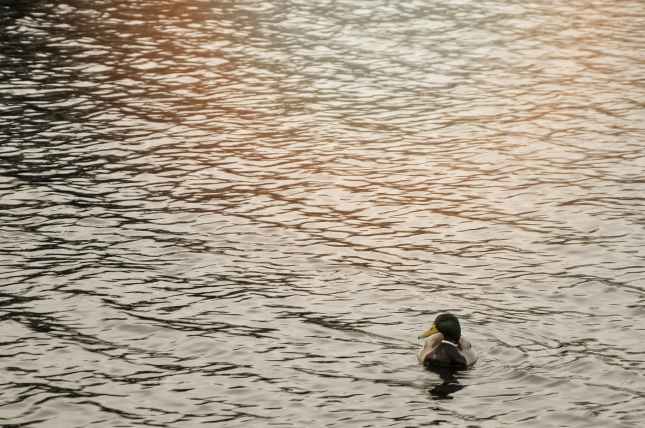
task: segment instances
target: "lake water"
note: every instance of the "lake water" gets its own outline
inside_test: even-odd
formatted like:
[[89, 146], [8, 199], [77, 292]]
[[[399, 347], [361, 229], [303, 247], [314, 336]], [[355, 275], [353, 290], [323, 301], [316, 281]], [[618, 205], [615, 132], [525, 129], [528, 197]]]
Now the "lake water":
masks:
[[[645, 4], [641, 1], [543, 1], [241, 0], [33, 1], [0, 1], [0, 424], [6, 427], [423, 427], [637, 427], [645, 417]], [[471, 371], [441, 375], [422, 369], [415, 360], [416, 338], [441, 311], [454, 311], [481, 358]]]

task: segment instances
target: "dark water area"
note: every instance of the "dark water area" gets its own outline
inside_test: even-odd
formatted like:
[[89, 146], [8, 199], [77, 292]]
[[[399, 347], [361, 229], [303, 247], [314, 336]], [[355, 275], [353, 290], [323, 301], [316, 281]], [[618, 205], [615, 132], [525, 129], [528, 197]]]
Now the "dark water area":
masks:
[[[4, 427], [503, 427], [637, 427], [645, 420], [645, 6], [642, 1], [392, 1], [388, 0], [172, 1], [4, 1], [0, 3], [0, 423]], [[463, 331], [481, 356], [468, 372], [433, 373], [416, 364], [416, 339], [438, 312], [450, 310], [461, 317]]]

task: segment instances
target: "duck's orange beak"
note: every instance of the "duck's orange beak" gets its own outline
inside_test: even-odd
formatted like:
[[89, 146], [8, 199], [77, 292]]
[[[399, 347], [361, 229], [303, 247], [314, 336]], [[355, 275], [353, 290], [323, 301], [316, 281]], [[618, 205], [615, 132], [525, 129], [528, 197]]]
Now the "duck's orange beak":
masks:
[[433, 324], [432, 327], [420, 335], [419, 338], [426, 338], [440, 332], [437, 329], [435, 324]]

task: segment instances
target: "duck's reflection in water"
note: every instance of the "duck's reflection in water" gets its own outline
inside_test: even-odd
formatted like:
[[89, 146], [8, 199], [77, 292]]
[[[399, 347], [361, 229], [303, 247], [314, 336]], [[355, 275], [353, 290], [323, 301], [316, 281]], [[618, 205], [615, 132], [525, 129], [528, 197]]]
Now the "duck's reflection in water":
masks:
[[429, 367], [426, 369], [440, 376], [441, 382], [436, 384], [431, 388], [428, 391], [431, 397], [436, 400], [447, 399], [453, 399], [452, 394], [466, 387], [460, 383], [457, 374], [459, 370], [454, 368], [442, 367]]

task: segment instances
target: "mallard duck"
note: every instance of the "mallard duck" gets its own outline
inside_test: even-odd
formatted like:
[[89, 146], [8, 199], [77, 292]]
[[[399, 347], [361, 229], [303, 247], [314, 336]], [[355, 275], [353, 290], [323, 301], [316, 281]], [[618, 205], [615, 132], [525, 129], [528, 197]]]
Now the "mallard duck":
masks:
[[430, 328], [418, 337], [426, 339], [422, 347], [418, 352], [417, 357], [420, 363], [427, 367], [452, 367], [462, 369], [472, 366], [477, 361], [477, 356], [472, 348], [472, 346], [461, 334], [461, 328], [457, 317], [449, 313], [444, 313], [437, 316]]

